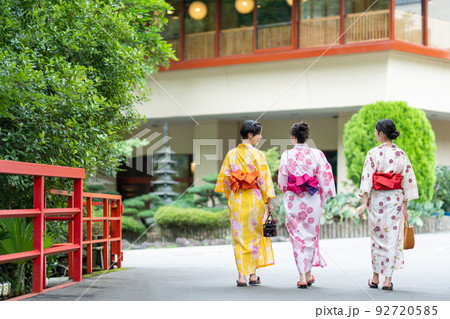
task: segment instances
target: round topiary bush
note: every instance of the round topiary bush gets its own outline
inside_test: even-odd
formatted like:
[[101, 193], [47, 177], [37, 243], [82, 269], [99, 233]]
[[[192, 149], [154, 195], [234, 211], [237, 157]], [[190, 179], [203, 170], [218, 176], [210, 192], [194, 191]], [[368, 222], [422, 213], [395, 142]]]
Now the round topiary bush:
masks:
[[374, 130], [377, 121], [381, 119], [392, 119], [401, 135], [394, 142], [406, 152], [412, 164], [416, 176], [419, 191], [420, 201], [431, 200], [433, 196], [435, 180], [435, 153], [436, 147], [435, 140], [435, 136], [430, 123], [426, 116], [424, 111], [410, 107], [404, 101], [392, 101], [388, 102], [380, 102], [363, 106], [358, 113], [354, 114], [346, 124], [344, 130], [344, 155], [346, 160], [347, 176], [353, 183], [359, 187], [363, 165], [367, 152], [378, 144], [374, 136]]

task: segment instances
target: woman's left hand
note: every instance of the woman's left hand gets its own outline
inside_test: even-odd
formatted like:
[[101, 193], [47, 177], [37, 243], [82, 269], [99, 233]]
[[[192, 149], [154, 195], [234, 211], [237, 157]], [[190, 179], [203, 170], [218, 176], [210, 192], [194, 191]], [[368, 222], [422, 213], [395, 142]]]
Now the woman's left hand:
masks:
[[401, 206], [404, 206], [402, 207], [403, 209], [403, 213], [405, 220], [408, 220], [408, 218], [407, 205], [405, 203]]
[[268, 213], [270, 216], [273, 212], [274, 208], [272, 202], [268, 202], [267, 204], [268, 208]]
[[364, 218], [364, 211], [366, 210], [367, 206], [367, 204], [363, 204], [357, 208], [359, 217], [362, 219]]

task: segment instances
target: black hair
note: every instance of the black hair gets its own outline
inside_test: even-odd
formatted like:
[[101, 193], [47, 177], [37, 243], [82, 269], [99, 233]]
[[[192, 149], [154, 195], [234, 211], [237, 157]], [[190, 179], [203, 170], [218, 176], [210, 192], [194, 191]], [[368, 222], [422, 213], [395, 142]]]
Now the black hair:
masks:
[[296, 137], [298, 143], [304, 143], [309, 137], [309, 135], [310, 131], [307, 123], [305, 122], [297, 122], [292, 125], [290, 131], [291, 136]]
[[242, 124], [241, 123], [240, 134], [243, 139], [247, 139], [249, 133], [253, 134], [253, 136], [260, 134], [262, 130], [262, 125], [258, 122], [254, 120], [246, 120]]
[[379, 120], [376, 124], [376, 130], [379, 132], [383, 132], [386, 136], [388, 138], [392, 140], [396, 139], [400, 134], [398, 130], [397, 130], [393, 121], [389, 119], [381, 119], [383, 120]]

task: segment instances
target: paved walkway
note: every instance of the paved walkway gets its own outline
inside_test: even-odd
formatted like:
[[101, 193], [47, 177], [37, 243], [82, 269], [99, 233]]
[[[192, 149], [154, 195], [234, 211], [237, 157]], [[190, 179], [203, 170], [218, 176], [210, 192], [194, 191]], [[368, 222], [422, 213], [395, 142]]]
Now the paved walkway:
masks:
[[394, 272], [393, 282], [395, 290], [391, 292], [368, 288], [366, 283], [371, 273], [369, 243], [369, 238], [321, 240], [321, 251], [328, 266], [322, 269], [314, 268], [313, 273], [317, 279], [313, 287], [305, 290], [296, 288], [298, 276], [289, 242], [277, 243], [273, 245], [277, 265], [259, 270], [258, 274], [262, 279], [262, 286], [239, 288], [235, 286], [237, 277], [231, 245], [219, 246], [134, 250], [125, 252], [123, 266], [130, 269], [106, 274], [100, 277], [87, 278], [81, 283], [39, 295], [26, 300], [62, 300], [66, 301], [81, 300], [132, 300], [136, 301], [149, 300], [155, 301], [168, 300], [188, 301], [225, 300], [280, 300], [354, 301], [381, 301], [450, 300], [450, 231], [441, 233], [416, 235], [416, 248], [405, 252], [405, 269]]

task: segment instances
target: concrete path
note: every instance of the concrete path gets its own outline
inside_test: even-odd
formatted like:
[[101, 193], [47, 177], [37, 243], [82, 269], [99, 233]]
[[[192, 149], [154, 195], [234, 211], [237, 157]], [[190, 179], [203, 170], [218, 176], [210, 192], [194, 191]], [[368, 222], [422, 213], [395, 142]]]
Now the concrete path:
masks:
[[371, 274], [369, 238], [321, 240], [321, 252], [328, 265], [324, 268], [313, 268], [316, 282], [310, 289], [296, 289], [298, 276], [289, 242], [273, 243], [276, 265], [258, 270], [258, 274], [262, 279], [262, 286], [238, 288], [235, 283], [237, 276], [231, 245], [219, 246], [176, 248], [138, 250], [125, 251], [123, 266], [130, 269], [107, 274], [97, 277], [83, 279], [82, 283], [36, 296], [27, 300], [101, 301], [108, 300], [141, 301], [186, 301], [227, 300], [234, 301], [257, 300], [271, 300], [278, 301], [291, 300], [304, 301], [308, 300], [325, 301], [383, 301], [450, 300], [450, 232], [416, 235], [416, 248], [405, 252], [405, 269], [394, 272], [393, 281], [395, 290], [391, 292], [367, 288], [367, 281]]

